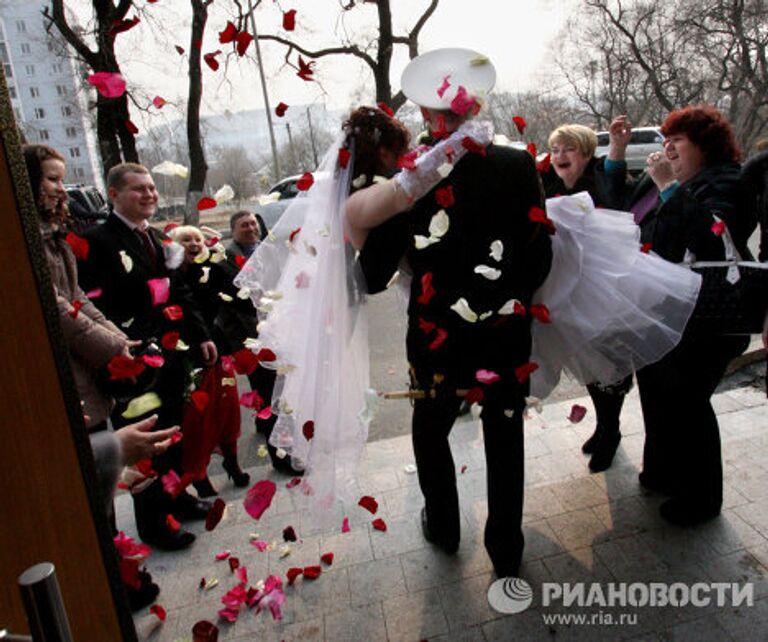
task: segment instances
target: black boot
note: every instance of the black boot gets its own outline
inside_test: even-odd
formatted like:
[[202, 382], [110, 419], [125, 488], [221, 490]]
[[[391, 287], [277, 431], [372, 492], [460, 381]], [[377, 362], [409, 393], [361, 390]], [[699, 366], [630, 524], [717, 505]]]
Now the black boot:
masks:
[[207, 476], [202, 479], [193, 481], [192, 484], [196, 490], [199, 498], [205, 498], [214, 496], [218, 495], [217, 491], [212, 485], [209, 478]]
[[304, 472], [305, 471], [296, 469], [292, 465], [291, 456], [278, 457], [277, 453], [277, 449], [270, 444], [267, 444], [268, 453], [272, 462], [273, 468], [279, 472], [289, 475], [296, 476], [303, 476]]
[[602, 434], [597, 441], [593, 454], [589, 462], [589, 467], [592, 473], [600, 472], [608, 469], [611, 465], [621, 439], [621, 433], [617, 429], [615, 432]]
[[213, 502], [199, 499], [183, 490], [174, 500], [172, 506], [172, 513], [177, 519], [196, 520], [205, 519], [213, 506]]
[[599, 423], [595, 429], [593, 433], [583, 444], [581, 449], [584, 454], [592, 455], [595, 451], [598, 442], [603, 432], [602, 428]]
[[175, 530], [169, 526], [167, 517], [171, 512], [171, 503], [170, 498], [164, 491], [160, 481], [155, 481], [148, 488], [141, 492], [133, 494], [135, 518], [138, 532], [141, 540], [161, 550], [171, 551], [185, 548], [192, 544], [196, 539], [195, 535], [181, 528]]
[[228, 476], [233, 482], [236, 487], [244, 487], [248, 485], [250, 480], [250, 475], [241, 469], [236, 454], [225, 457], [223, 460], [222, 465]]
[[138, 570], [139, 587], [135, 588], [126, 584], [125, 585], [131, 610], [136, 611], [141, 609], [153, 603], [158, 595], [160, 590], [157, 584], [153, 582], [151, 575], [145, 570]]

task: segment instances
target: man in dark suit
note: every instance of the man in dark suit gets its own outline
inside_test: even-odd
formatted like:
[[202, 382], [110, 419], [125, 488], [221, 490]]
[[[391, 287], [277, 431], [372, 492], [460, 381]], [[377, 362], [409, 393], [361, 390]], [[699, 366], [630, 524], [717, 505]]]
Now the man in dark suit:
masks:
[[[236, 274], [254, 251], [267, 232], [264, 222], [259, 215], [246, 210], [239, 210], [230, 217], [230, 227], [232, 239], [226, 247], [228, 266]], [[222, 306], [219, 316], [216, 322], [233, 347], [240, 349], [247, 338], [256, 338], [258, 321], [257, 313], [255, 307], [247, 310], [242, 307]], [[275, 371], [258, 365], [248, 376], [252, 390], [257, 391], [268, 405], [271, 400], [276, 377]], [[278, 471], [293, 475], [302, 475], [301, 471], [294, 470], [289, 456], [279, 458], [275, 447], [267, 443], [268, 452], [274, 468]], [[267, 419], [256, 419], [257, 432], [264, 435], [268, 442], [276, 420], [276, 414]]]
[[[499, 578], [518, 574], [524, 542], [521, 528], [524, 478], [523, 419], [530, 369], [531, 317], [527, 312], [533, 294], [547, 275], [551, 260], [551, 243], [541, 218], [542, 193], [533, 158], [525, 151], [480, 144], [462, 137], [460, 127], [471, 118], [471, 104], [462, 112], [457, 96], [491, 89], [496, 76], [489, 61], [475, 52], [454, 49], [433, 51], [411, 61], [403, 75], [402, 90], [421, 108], [432, 132], [460, 134], [445, 152], [448, 161], [434, 163], [438, 175], [427, 185], [420, 184], [419, 159], [413, 173], [404, 170], [389, 183], [364, 190], [350, 197], [347, 210], [353, 237], [359, 239], [354, 226], [369, 227], [360, 258], [370, 293], [383, 289], [404, 255], [412, 274], [406, 345], [413, 386], [422, 396], [414, 401], [412, 436], [420, 486], [426, 502], [421, 518], [424, 537], [448, 553], [456, 552], [460, 538], [460, 517], [455, 468], [448, 437], [464, 396], [481, 404], [487, 469], [488, 515], [484, 543]], [[379, 190], [393, 204], [389, 213], [400, 211], [417, 198], [411, 209], [373, 228], [388, 216], [370, 216], [371, 226], [354, 216], [355, 198], [369, 191]], [[456, 150], [463, 147], [471, 150], [456, 162]]]
[[[115, 429], [155, 412], [159, 415], [157, 429], [181, 424], [187, 374], [180, 349], [186, 344], [199, 351], [206, 366], [215, 363], [218, 355], [190, 291], [175, 273], [182, 255], [161, 232], [149, 226], [148, 220], [155, 214], [158, 198], [154, 183], [147, 169], [138, 164], [124, 163], [110, 169], [107, 179], [107, 189], [113, 208], [105, 223], [92, 229], [86, 236], [90, 247], [87, 257], [79, 266], [80, 282], [85, 291], [99, 291], [94, 301], [106, 316], [144, 347], [151, 343], [163, 346], [163, 364], [160, 368], [147, 367], [136, 383], [127, 387], [119, 397], [112, 419]], [[162, 455], [153, 459], [152, 466], [159, 478], [140, 485], [142, 491], [132, 493], [138, 532], [143, 540], [160, 548], [170, 550], [183, 548], [194, 542], [195, 536], [181, 528], [170, 516], [189, 519], [204, 519], [210, 508], [210, 503], [201, 501], [183, 491], [174, 499], [164, 491], [159, 477], [172, 470], [181, 476], [181, 441]], [[129, 400], [149, 391], [156, 392], [162, 405], [127, 419], [124, 415]]]

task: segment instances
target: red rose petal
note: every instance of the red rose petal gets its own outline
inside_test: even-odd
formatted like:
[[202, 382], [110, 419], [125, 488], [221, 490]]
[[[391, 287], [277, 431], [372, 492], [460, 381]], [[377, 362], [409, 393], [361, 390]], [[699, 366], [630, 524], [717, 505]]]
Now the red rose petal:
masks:
[[376, 514], [378, 507], [378, 502], [371, 496], [364, 496], [359, 500], [358, 505], [367, 510], [373, 514]]
[[314, 177], [311, 172], [306, 172], [296, 181], [296, 188], [300, 191], [306, 191], [310, 189], [314, 182]]
[[212, 531], [220, 522], [223, 516], [224, 510], [226, 505], [223, 499], [219, 497], [214, 500], [213, 504], [206, 517], [205, 522], [205, 529], [208, 531]]
[[239, 558], [235, 557], [229, 557], [227, 561], [228, 561], [229, 567], [231, 572], [233, 572], [239, 568], [240, 566], [240, 562]]
[[163, 314], [168, 320], [173, 321], [177, 321], [183, 319], [183, 309], [178, 304], [174, 304], [163, 308]]
[[197, 411], [202, 413], [208, 405], [210, 398], [210, 394], [202, 390], [196, 390], [191, 393], [190, 398]]
[[139, 16], [135, 16], [130, 19], [122, 19], [114, 20], [108, 34], [109, 38], [115, 38], [119, 34], [128, 31], [137, 25], [140, 21]]
[[314, 421], [308, 420], [303, 424], [302, 429], [302, 433], [306, 440], [309, 441], [313, 438], [314, 434]]
[[283, 531], [283, 537], [284, 541], [289, 542], [297, 542], [297, 536], [294, 527], [290, 526], [286, 526]]
[[443, 79], [441, 86], [437, 90], [437, 95], [442, 98], [449, 87], [451, 86], [449, 81], [450, 75], [446, 75]]
[[426, 306], [436, 293], [432, 285], [433, 276], [432, 272], [426, 272], [421, 278], [422, 293], [417, 298], [417, 302]]
[[89, 248], [89, 244], [87, 240], [71, 232], [68, 232], [65, 238], [66, 243], [69, 245], [76, 258], [81, 261], [86, 261], [88, 256]]
[[466, 136], [461, 140], [461, 145], [471, 153], [478, 154], [482, 156], [486, 156], [486, 147], [478, 143], [471, 138]]
[[256, 418], [264, 420], [269, 419], [273, 414], [271, 405], [265, 407], [256, 413]]
[[340, 148], [338, 157], [339, 161], [339, 166], [342, 168], [346, 168], [348, 165], [351, 155], [351, 154], [347, 148]]
[[238, 31], [235, 25], [230, 21], [228, 21], [223, 31], [219, 32], [219, 43], [224, 44], [234, 42], [236, 36]]
[[546, 305], [542, 304], [532, 304], [529, 308], [530, 315], [540, 322], [546, 324], [550, 324], [551, 320], [549, 311]]
[[181, 529], [181, 524], [169, 513], [166, 517], [166, 525], [173, 531], [177, 531]]
[[315, 63], [314, 61], [306, 62], [299, 54], [298, 59], [299, 70], [296, 75], [308, 82], [313, 80], [313, 71], [312, 67]]
[[107, 98], [116, 98], [121, 96], [125, 93], [126, 87], [126, 83], [124, 79], [119, 73], [103, 72], [97, 72], [90, 75], [86, 78], [89, 84], [93, 85], [101, 95]]
[[334, 558], [334, 554], [333, 552], [329, 552], [322, 555], [321, 556], [321, 561], [327, 565], [329, 566], [332, 565]]
[[283, 102], [279, 102], [275, 109], [276, 116], [281, 117], [282, 117], [286, 114], [285, 113], [289, 106], [285, 103]]
[[348, 517], [344, 517], [342, 523], [341, 532], [344, 533], [350, 532], [349, 518]]
[[79, 314], [79, 312], [83, 305], [82, 301], [76, 300], [71, 303], [73, 309], [67, 313], [74, 319], [76, 319]]
[[452, 100], [450, 106], [451, 111], [460, 116], [464, 116], [468, 111], [472, 109], [478, 104], [476, 98], [468, 93], [464, 86], [460, 85], [455, 96]]
[[175, 49], [179, 55], [183, 55], [185, 53], [185, 49], [182, 47], [178, 45], [174, 45]]
[[162, 606], [158, 604], [154, 604], [150, 607], [149, 612], [153, 614], [161, 621], [165, 621], [167, 616], [166, 610]]
[[436, 328], [436, 324], [432, 322], [427, 321], [422, 318], [418, 318], [418, 325], [420, 330], [426, 334], [431, 334]]
[[249, 32], [238, 32], [235, 38], [236, 45], [236, 49], [238, 56], [243, 57], [247, 51], [248, 48], [253, 40], [253, 37]]
[[140, 132], [137, 126], [129, 119], [128, 118], [125, 122], [126, 129], [131, 133], [131, 134], [136, 135]]
[[217, 206], [217, 201], [210, 197], [202, 197], [197, 204], [197, 210], [201, 211], [213, 208]]
[[276, 357], [275, 353], [271, 350], [267, 348], [263, 348], [256, 354], [257, 358], [261, 361], [275, 361]]
[[222, 53], [220, 49], [203, 55], [204, 62], [214, 71], [217, 71], [219, 67], [219, 63], [215, 58]]
[[518, 381], [521, 383], [525, 382], [534, 371], [538, 369], [539, 366], [536, 363], [530, 362], [515, 368], [515, 375]]
[[528, 216], [531, 221], [544, 224], [550, 234], [555, 234], [555, 226], [553, 221], [546, 216], [545, 210], [537, 206], [532, 206], [529, 211]]
[[301, 482], [301, 478], [297, 477], [293, 477], [290, 481], [286, 483], [286, 488], [290, 489], [294, 487], [299, 485]]
[[438, 328], [434, 340], [428, 345], [429, 350], [436, 350], [442, 346], [448, 336], [448, 332], [442, 328]]
[[522, 136], [527, 125], [526, 120], [521, 116], [517, 115], [512, 118], [512, 120], [521, 136]]
[[397, 167], [403, 169], [407, 170], [412, 171], [416, 169], [416, 160], [418, 157], [418, 152], [415, 150], [411, 150], [397, 159]]
[[541, 160], [536, 163], [536, 168], [539, 173], [543, 174], [547, 173], [550, 169], [551, 165], [551, 156], [548, 152]]
[[650, 252], [652, 248], [652, 243], [648, 242], [649, 243], [643, 243], [641, 246], [640, 250], [642, 253], [646, 253], [646, 254]]
[[391, 107], [384, 102], [382, 101], [381, 101], [377, 103], [378, 108], [391, 117], [394, 117], [395, 114]]
[[574, 404], [571, 409], [568, 419], [571, 423], [579, 423], [585, 416], [587, 412], [587, 408], [578, 404]]
[[288, 585], [293, 585], [297, 577], [303, 574], [303, 568], [292, 567], [287, 570], [286, 575], [288, 581]]
[[296, 10], [292, 9], [283, 13], [283, 19], [282, 21], [283, 29], [287, 31], [293, 31], [295, 28], [295, 22]]
[[156, 108], [161, 109], [167, 102], [165, 99], [159, 96], [156, 96], [152, 101], [152, 103]]
[[244, 500], [244, 506], [246, 510], [253, 518], [258, 520], [262, 515], [270, 506], [276, 490], [275, 483], [270, 480], [260, 480], [249, 490]]
[[460, 474], [464, 474], [466, 471], [468, 467], [465, 463], [464, 465], [461, 466], [460, 470]]
[[304, 577], [307, 579], [313, 580], [318, 578], [321, 575], [322, 571], [321, 567], [318, 565], [316, 566], [310, 566], [304, 567], [303, 572]]
[[386, 530], [387, 532], [387, 526], [384, 520], [380, 518], [378, 518], [374, 520], [373, 519], [372, 524], [373, 528], [377, 530], [385, 532]]
[[726, 229], [726, 225], [724, 221], [716, 221], [711, 225], [711, 230], [715, 235], [720, 236], [724, 233]]
[[249, 375], [253, 373], [258, 366], [260, 359], [250, 350], [246, 348], [242, 348], [233, 354], [234, 367], [236, 374], [245, 374]]
[[464, 397], [465, 402], [470, 405], [474, 403], [481, 403], [484, 398], [484, 391], [479, 386], [471, 388], [467, 391]]
[[437, 189], [435, 192], [435, 197], [437, 202], [441, 207], [446, 208], [450, 207], [455, 204], [455, 199], [452, 186], [449, 185], [444, 188]]
[[175, 350], [177, 345], [180, 338], [180, 333], [176, 331], [172, 331], [164, 334], [161, 339], [161, 343], [162, 347], [168, 350]]
[[145, 364], [140, 360], [120, 354], [111, 358], [107, 365], [107, 369], [110, 375], [110, 380], [115, 381], [134, 378], [141, 374], [145, 369]]
[[529, 143], [526, 147], [526, 149], [531, 155], [534, 159], [536, 159], [537, 153], [537, 148], [535, 144], [536, 143]]
[[241, 255], [236, 255], [234, 258], [235, 263], [237, 267], [242, 269], [242, 268], [245, 264], [247, 261], [246, 257]]

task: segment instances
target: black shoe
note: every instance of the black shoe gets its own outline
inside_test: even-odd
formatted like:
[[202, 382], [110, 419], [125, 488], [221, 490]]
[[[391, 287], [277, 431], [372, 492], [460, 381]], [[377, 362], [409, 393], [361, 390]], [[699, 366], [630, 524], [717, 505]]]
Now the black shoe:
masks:
[[225, 457], [222, 463], [222, 465], [228, 476], [233, 482], [236, 487], [244, 487], [248, 485], [250, 480], [250, 475], [242, 470], [235, 455], [231, 457]]
[[593, 433], [583, 444], [581, 449], [584, 454], [592, 455], [595, 451], [595, 449], [603, 431], [601, 426], [597, 425]]
[[617, 432], [612, 434], [605, 433], [600, 436], [595, 447], [589, 462], [589, 467], [592, 473], [600, 472], [608, 469], [611, 465], [621, 439], [621, 434]]
[[172, 513], [177, 519], [198, 520], [206, 518], [213, 505], [210, 501], [198, 499], [183, 490], [175, 499], [172, 506]]
[[135, 520], [139, 536], [144, 542], [158, 549], [168, 551], [179, 550], [187, 547], [195, 541], [195, 535], [181, 528], [174, 530], [168, 526], [167, 517], [171, 510], [171, 503], [170, 498], [163, 490], [161, 483], [156, 481], [145, 490], [132, 495], [134, 503]]
[[218, 493], [211, 483], [209, 478], [206, 476], [205, 478], [191, 482], [196, 491], [199, 498], [205, 498], [214, 496], [218, 495]]
[[429, 542], [435, 545], [447, 554], [452, 555], [458, 550], [459, 544], [459, 540], [450, 540], [438, 538], [429, 529], [425, 507], [423, 507], [421, 511], [421, 526], [424, 538]]
[[135, 588], [131, 586], [125, 585], [126, 590], [130, 607], [132, 611], [137, 611], [153, 603], [160, 591], [158, 585], [153, 582], [150, 574], [144, 570], [138, 570], [138, 577], [140, 584], [139, 588]]
[[667, 500], [660, 505], [659, 510], [660, 514], [665, 520], [674, 525], [681, 527], [690, 527], [715, 518], [720, 514], [720, 508], [699, 504], [682, 498], [676, 497]]
[[296, 469], [292, 466], [292, 462], [290, 456], [280, 457], [277, 456], [277, 450], [274, 446], [267, 444], [268, 452], [274, 469], [279, 472], [289, 475], [299, 477], [304, 476], [304, 470], [300, 470]]

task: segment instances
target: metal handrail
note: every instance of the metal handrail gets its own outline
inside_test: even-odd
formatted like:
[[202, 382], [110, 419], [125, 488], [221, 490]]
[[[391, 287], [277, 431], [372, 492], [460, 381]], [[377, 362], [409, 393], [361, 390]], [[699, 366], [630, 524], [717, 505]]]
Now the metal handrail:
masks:
[[18, 582], [31, 633], [31, 638], [25, 637], [5, 638], [9, 640], [32, 640], [36, 642], [72, 642], [72, 635], [70, 630], [67, 616], [56, 575], [54, 565], [48, 562], [42, 562], [29, 568], [19, 576]]

